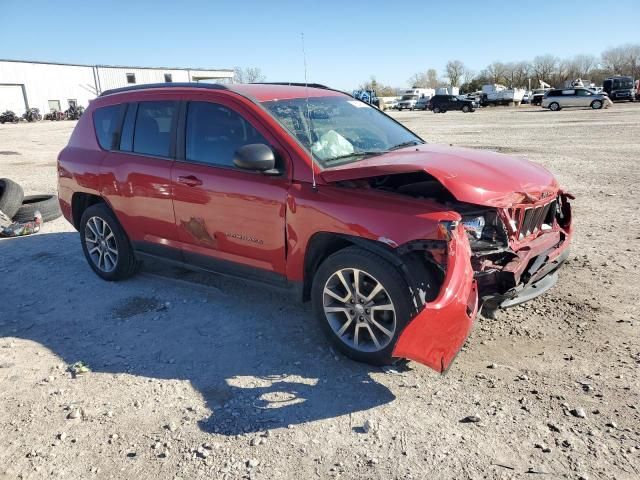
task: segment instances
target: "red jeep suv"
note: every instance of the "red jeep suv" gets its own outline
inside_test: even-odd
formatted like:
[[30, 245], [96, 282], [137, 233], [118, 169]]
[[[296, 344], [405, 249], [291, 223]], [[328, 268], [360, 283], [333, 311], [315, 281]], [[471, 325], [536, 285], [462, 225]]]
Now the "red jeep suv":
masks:
[[58, 159], [59, 197], [64, 215], [80, 233], [82, 249], [91, 268], [105, 281], [129, 278], [144, 258], [160, 258], [181, 265], [268, 283], [312, 302], [315, 317], [336, 347], [354, 359], [380, 365], [401, 357], [413, 359], [442, 372], [447, 369], [468, 335], [480, 305], [489, 312], [534, 298], [555, 284], [558, 269], [568, 255], [571, 232], [570, 195], [563, 192], [550, 172], [529, 161], [489, 152], [430, 145], [390, 117], [353, 97], [320, 85], [282, 84], [215, 85], [174, 83], [131, 87], [106, 91], [90, 104]]

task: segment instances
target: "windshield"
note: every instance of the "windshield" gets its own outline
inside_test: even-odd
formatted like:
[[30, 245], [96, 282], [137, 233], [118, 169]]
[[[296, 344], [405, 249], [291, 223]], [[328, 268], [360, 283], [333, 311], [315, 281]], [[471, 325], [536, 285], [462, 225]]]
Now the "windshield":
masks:
[[401, 99], [402, 100], [413, 100], [418, 98], [418, 96], [416, 95], [403, 95]]
[[[364, 156], [375, 155], [407, 146], [425, 143], [421, 139], [374, 107], [349, 97], [339, 96], [329, 96], [268, 101], [263, 103], [267, 110], [297, 138], [304, 146], [310, 149], [320, 165], [325, 168], [361, 160]], [[307, 116], [307, 100], [309, 114]]]
[[616, 89], [632, 89], [633, 87], [633, 82], [631, 78], [623, 78], [621, 79], [614, 79], [613, 84], [613, 88]]

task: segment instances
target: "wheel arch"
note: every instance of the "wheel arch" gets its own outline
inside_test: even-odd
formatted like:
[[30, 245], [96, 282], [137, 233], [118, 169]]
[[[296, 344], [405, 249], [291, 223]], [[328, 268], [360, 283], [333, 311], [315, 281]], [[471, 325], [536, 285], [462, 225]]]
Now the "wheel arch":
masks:
[[102, 203], [111, 208], [107, 203], [103, 197], [94, 194], [82, 192], [76, 192], [72, 195], [71, 204], [73, 225], [78, 230], [80, 223], [84, 211], [91, 206], [97, 204]]
[[411, 291], [416, 310], [420, 309], [426, 301], [431, 301], [431, 297], [420, 296], [419, 288], [425, 275], [433, 274], [438, 286], [438, 291], [444, 277], [444, 271], [430, 253], [431, 248], [443, 248], [439, 241], [419, 241], [411, 242], [395, 248], [383, 242], [350, 235], [328, 232], [317, 232], [310, 239], [305, 253], [304, 266], [304, 276], [302, 292], [302, 301], [309, 301], [315, 272], [325, 259], [337, 252], [350, 246], [357, 246], [376, 254], [385, 259], [398, 270], [405, 280]]

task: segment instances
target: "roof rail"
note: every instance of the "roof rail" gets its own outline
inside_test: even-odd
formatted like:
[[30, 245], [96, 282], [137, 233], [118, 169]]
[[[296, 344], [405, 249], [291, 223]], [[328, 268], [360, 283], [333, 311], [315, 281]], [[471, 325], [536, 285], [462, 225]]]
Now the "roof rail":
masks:
[[228, 90], [227, 86], [220, 84], [200, 83], [194, 82], [170, 82], [166, 83], [141, 84], [118, 88], [106, 90], [99, 95], [101, 97], [123, 92], [139, 90], [165, 88], [197, 88], [219, 90]]
[[292, 82], [252, 82], [252, 84], [276, 85], [294, 86], [305, 87], [316, 88], [321, 89], [334, 90], [333, 88], [326, 86], [322, 84], [314, 83]]

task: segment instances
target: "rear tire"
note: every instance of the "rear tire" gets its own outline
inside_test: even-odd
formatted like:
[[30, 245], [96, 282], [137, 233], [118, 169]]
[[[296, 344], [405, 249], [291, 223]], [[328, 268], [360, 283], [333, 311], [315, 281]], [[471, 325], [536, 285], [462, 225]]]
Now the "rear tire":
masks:
[[465, 113], [469, 113], [470, 111], [470, 107], [466, 105], [465, 104], [462, 108], [462, 112]]
[[101, 278], [108, 281], [122, 280], [131, 276], [137, 271], [139, 264], [126, 234], [113, 213], [105, 204], [95, 204], [85, 209], [80, 222], [79, 229], [82, 248], [86, 259], [93, 271]]
[[434, 107], [433, 109], [433, 113], [437, 113], [436, 114], [441, 112], [441, 111], [440, 107]]
[[[386, 365], [394, 362], [392, 352], [402, 331], [415, 313], [415, 309], [407, 282], [396, 268], [384, 258], [367, 250], [357, 247], [348, 247], [329, 256], [319, 267], [314, 277], [311, 294], [314, 315], [323, 331], [335, 348], [354, 360], [375, 365]], [[436, 284], [430, 278], [426, 282], [431, 287]]]
[[549, 106], [549, 110], [554, 111], [558, 111], [561, 109], [560, 105], [556, 102], [552, 102]]
[[9, 219], [13, 218], [21, 207], [24, 197], [24, 192], [20, 185], [7, 178], [0, 178], [0, 209]]

